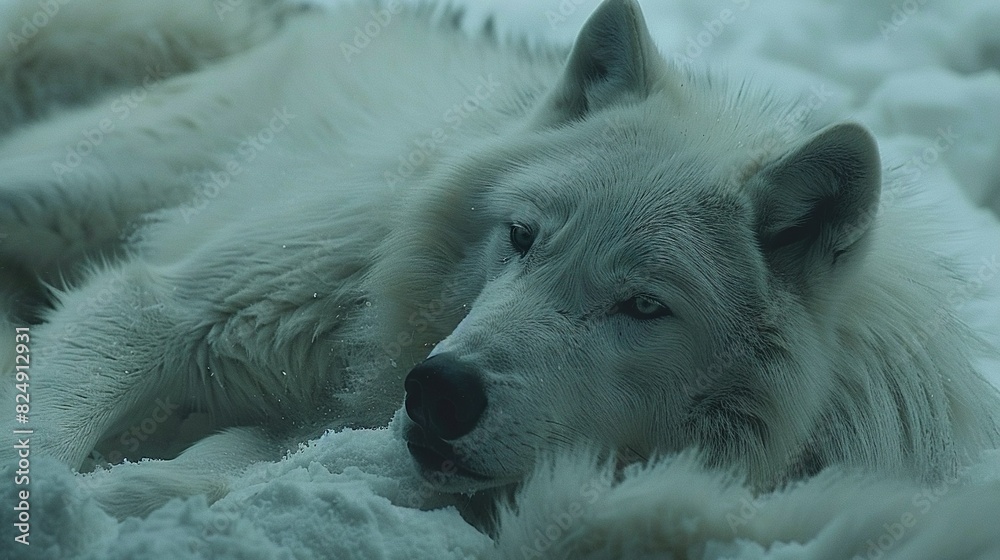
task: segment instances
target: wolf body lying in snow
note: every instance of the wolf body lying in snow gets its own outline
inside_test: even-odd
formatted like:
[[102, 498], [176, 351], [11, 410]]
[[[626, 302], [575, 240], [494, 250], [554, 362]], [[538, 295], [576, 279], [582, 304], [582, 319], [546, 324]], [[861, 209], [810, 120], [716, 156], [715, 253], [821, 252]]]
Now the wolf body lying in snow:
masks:
[[876, 141], [854, 123], [805, 123], [791, 134], [782, 113], [794, 104], [668, 64], [658, 53], [633, 0], [607, 0], [589, 19], [568, 56], [558, 48], [509, 46], [488, 36], [473, 39], [428, 13], [388, 5], [318, 9], [246, 1], [219, 19], [208, 1], [172, 3], [78, 2], [2, 59], [0, 224], [3, 285], [13, 319], [30, 325], [33, 449], [79, 468], [94, 450], [121, 449], [125, 434], [153, 415], [207, 414], [194, 446], [169, 461], [145, 463], [146, 484], [101, 497], [119, 515], [149, 511], [161, 497], [217, 491], [212, 473], [279, 456], [285, 445], [329, 427], [385, 425], [403, 402], [406, 441], [417, 469], [441, 492], [468, 492], [509, 485], [526, 477], [540, 454], [581, 445], [615, 452], [622, 462], [689, 449], [764, 490], [835, 464], [933, 481], [997, 440], [996, 395], [971, 364], [980, 344], [948, 307], [953, 275], [925, 245], [905, 207], [879, 204], [883, 179]]

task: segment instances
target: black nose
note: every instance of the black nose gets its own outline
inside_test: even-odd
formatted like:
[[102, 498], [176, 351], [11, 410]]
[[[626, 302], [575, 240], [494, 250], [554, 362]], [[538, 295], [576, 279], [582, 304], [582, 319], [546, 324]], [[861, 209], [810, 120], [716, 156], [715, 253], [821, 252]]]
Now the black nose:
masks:
[[480, 375], [476, 368], [446, 352], [428, 358], [413, 368], [407, 375], [404, 385], [406, 393], [405, 406], [408, 417], [422, 427], [428, 435], [445, 440], [453, 440], [470, 432], [475, 426], [487, 405], [487, 399]]

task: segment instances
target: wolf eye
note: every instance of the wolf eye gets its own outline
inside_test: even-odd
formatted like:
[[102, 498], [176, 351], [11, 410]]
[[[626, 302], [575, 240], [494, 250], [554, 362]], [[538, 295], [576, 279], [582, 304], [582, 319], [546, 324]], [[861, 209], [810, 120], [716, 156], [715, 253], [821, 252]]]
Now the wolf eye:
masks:
[[622, 313], [635, 319], [644, 320], [650, 320], [673, 315], [672, 310], [655, 299], [649, 296], [642, 295], [638, 295], [621, 302], [612, 309], [612, 313]]
[[523, 257], [530, 249], [535, 239], [535, 233], [528, 226], [518, 223], [512, 223], [510, 230], [510, 241], [513, 248]]

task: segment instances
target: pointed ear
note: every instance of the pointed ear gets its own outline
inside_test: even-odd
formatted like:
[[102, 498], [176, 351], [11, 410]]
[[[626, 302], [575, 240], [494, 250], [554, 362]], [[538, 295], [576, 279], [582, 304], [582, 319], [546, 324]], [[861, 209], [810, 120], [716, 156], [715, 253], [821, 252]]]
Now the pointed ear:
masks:
[[536, 110], [533, 120], [540, 126], [554, 126], [583, 118], [587, 113], [629, 97], [644, 98], [665, 68], [665, 64], [650, 36], [640, 9], [635, 0], [605, 0], [590, 17], [584, 25], [576, 40], [559, 81]]
[[841, 123], [823, 129], [808, 139], [799, 147], [757, 173], [748, 186], [756, 200], [758, 241], [773, 273], [810, 292], [831, 273], [863, 255], [865, 244], [877, 213], [881, 186], [881, 168], [877, 144], [867, 129], [856, 123]]

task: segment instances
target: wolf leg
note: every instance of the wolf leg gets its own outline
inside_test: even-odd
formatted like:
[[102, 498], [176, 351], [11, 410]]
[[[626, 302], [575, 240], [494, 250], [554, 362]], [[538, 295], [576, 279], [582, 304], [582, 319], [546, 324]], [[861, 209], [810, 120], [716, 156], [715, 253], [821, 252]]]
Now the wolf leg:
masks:
[[[18, 294], [29, 291], [27, 310], [13, 309], [13, 316], [34, 320], [34, 310], [45, 297], [36, 280], [59, 286], [78, 280], [81, 262], [120, 257], [129, 237], [145, 214], [187, 202], [209, 183], [206, 177], [233, 159], [241, 140], [285, 116], [275, 95], [261, 95], [250, 100], [243, 94], [283, 63], [281, 41], [271, 42], [253, 57], [238, 56], [203, 71], [179, 75], [207, 61], [220, 59], [262, 40], [293, 5], [261, 1], [244, 3], [220, 22], [208, 1], [148, 5], [122, 0], [99, 2], [51, 0], [61, 11], [22, 49], [0, 51], [0, 134], [7, 133], [0, 146], [0, 292]], [[50, 105], [94, 102], [99, 101], [11, 131], [7, 129], [41, 117]], [[105, 76], [103, 83], [88, 84], [86, 77], [54, 71], [50, 58], [88, 76]], [[73, 103], [52, 98], [57, 94], [80, 98]], [[37, 9], [40, 4], [28, 2], [21, 9]], [[106, 20], [120, 22], [105, 30]]]
[[171, 295], [171, 283], [151, 267], [135, 260], [119, 267], [97, 272], [79, 289], [61, 294], [59, 307], [43, 324], [31, 328], [31, 409], [28, 426], [34, 428], [38, 452], [55, 457], [77, 468], [97, 442], [110, 432], [140, 424], [144, 421], [161, 422], [168, 416], [182, 412], [183, 391], [190, 389], [198, 354], [204, 354], [197, 328], [184, 318], [199, 316], [192, 306], [180, 306]]
[[237, 475], [253, 462], [279, 459], [281, 447], [260, 428], [232, 428], [201, 440], [174, 459], [130, 463], [116, 466], [110, 471], [101, 471], [81, 476], [81, 481], [108, 513], [120, 519], [132, 516], [145, 516], [173, 498], [197, 495], [205, 495], [211, 503], [225, 496], [229, 490], [229, 478]]
[[196, 0], [165, 2], [146, 2], [135, 0], [25, 0], [12, 3], [0, 13], [0, 34], [7, 42], [0, 51], [0, 136], [18, 125], [44, 117], [54, 107], [86, 104], [113, 91], [141, 85], [156, 74], [177, 75], [249, 48], [267, 38], [279, 25], [290, 4], [265, 0], [225, 3]]

